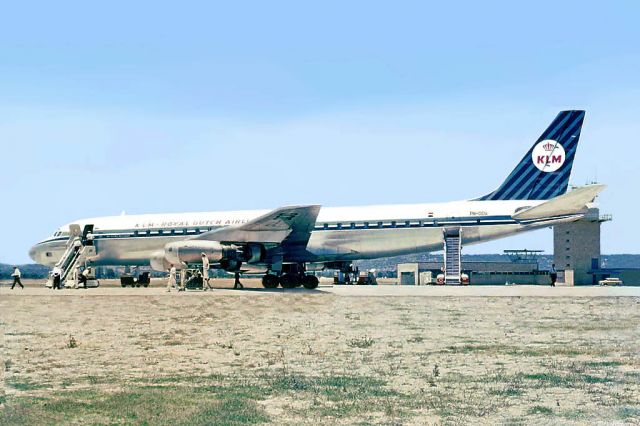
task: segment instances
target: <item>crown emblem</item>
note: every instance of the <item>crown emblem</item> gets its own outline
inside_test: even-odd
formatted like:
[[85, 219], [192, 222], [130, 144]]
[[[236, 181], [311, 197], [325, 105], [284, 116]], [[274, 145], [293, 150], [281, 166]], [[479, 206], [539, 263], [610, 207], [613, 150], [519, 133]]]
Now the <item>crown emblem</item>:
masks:
[[547, 142], [542, 146], [544, 150], [549, 152], [553, 151], [556, 145], [556, 144], [551, 142]]

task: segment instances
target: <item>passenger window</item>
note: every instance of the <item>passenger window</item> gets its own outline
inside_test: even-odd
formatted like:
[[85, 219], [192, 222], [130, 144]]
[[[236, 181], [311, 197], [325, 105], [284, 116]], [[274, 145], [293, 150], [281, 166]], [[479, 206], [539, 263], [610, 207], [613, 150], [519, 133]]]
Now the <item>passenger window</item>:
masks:
[[324, 223], [323, 226], [323, 227], [326, 231], [329, 227], [329, 224], [328, 223]]
[[350, 225], [351, 229], [355, 229], [355, 223], [351, 223]]

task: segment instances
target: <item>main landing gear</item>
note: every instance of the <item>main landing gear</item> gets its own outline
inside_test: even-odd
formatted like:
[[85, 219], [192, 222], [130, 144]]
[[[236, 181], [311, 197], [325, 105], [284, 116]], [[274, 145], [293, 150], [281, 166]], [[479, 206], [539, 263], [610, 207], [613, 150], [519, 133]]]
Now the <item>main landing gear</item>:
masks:
[[303, 273], [284, 273], [279, 277], [273, 274], [267, 274], [263, 276], [262, 281], [263, 286], [268, 289], [273, 289], [278, 287], [279, 285], [286, 289], [291, 289], [299, 286], [303, 286], [307, 289], [314, 289], [318, 287], [319, 281], [317, 277], [313, 275], [307, 275]]

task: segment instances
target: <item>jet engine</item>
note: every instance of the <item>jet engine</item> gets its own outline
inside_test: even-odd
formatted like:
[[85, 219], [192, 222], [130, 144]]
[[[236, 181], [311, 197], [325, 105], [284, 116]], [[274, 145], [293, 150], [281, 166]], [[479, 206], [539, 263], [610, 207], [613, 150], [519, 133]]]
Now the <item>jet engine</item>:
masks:
[[164, 251], [165, 260], [175, 265], [182, 263], [190, 264], [191, 263], [200, 263], [202, 258], [201, 256], [203, 252], [213, 264], [224, 260], [229, 261], [235, 260], [242, 256], [242, 253], [236, 245], [225, 245], [216, 241], [194, 240], [187, 240], [185, 241], [173, 242], [166, 245]]
[[265, 256], [265, 249], [263, 245], [255, 243], [250, 243], [242, 247], [243, 261], [246, 263], [255, 263], [259, 262], [263, 260]]
[[157, 271], [164, 272], [171, 268], [171, 264], [166, 260], [164, 250], [155, 251], [151, 256], [150, 260], [150, 264], [153, 270]]

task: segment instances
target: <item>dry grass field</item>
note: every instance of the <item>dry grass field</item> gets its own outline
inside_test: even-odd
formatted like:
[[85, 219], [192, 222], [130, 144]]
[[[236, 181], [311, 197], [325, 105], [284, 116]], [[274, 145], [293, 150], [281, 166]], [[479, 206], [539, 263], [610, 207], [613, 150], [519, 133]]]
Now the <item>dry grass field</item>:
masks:
[[[135, 424], [188, 425], [209, 424], [410, 424], [640, 424], [640, 297], [406, 297], [344, 296], [322, 291], [231, 291], [166, 293], [155, 283], [155, 288], [141, 289], [102, 288], [95, 290], [0, 289], [4, 394], [0, 396], [0, 424]], [[216, 286], [229, 287], [229, 281], [216, 281]]]

